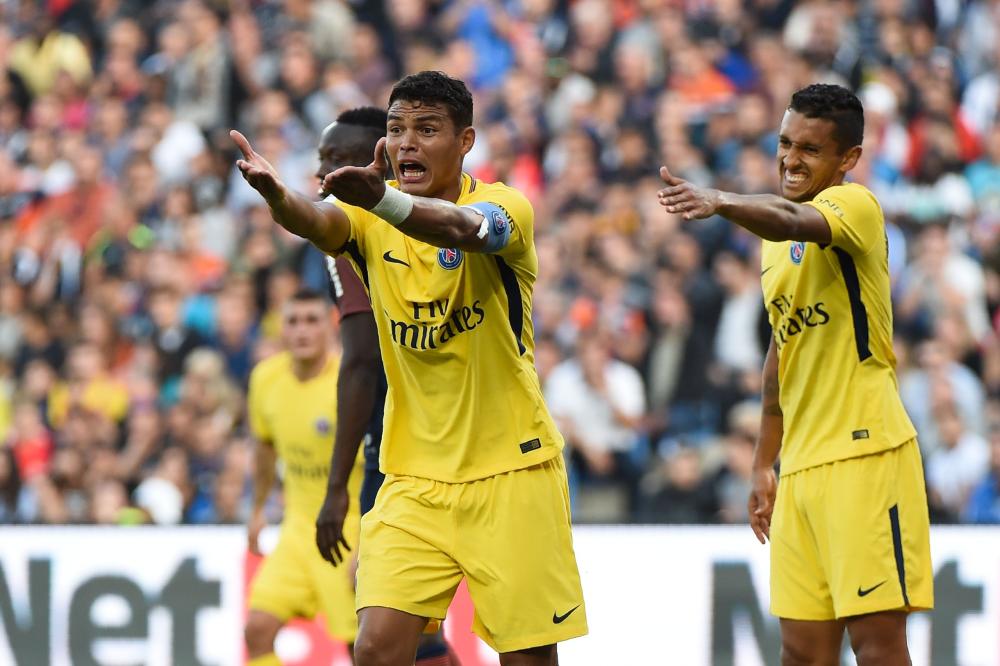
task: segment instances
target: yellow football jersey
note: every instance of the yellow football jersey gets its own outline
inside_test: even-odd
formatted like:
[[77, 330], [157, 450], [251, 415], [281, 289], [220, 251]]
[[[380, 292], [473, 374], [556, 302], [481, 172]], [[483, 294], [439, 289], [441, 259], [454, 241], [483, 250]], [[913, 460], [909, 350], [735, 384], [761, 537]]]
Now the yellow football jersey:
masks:
[[[324, 499], [327, 487], [335, 432], [339, 360], [331, 354], [322, 373], [303, 383], [293, 373], [291, 355], [283, 351], [260, 362], [252, 371], [249, 384], [248, 407], [250, 426], [255, 438], [272, 443], [283, 467], [283, 487], [286, 519], [294, 517], [314, 522]], [[356, 464], [348, 487], [353, 505], [357, 500], [360, 475]]]
[[494, 255], [436, 247], [412, 238], [366, 210], [341, 204], [351, 221], [351, 237], [343, 249], [369, 290], [389, 389], [386, 404], [380, 466], [385, 473], [415, 476], [446, 482], [465, 482], [537, 464], [556, 456], [564, 444], [545, 405], [533, 360], [532, 289], [537, 273], [532, 206], [520, 192], [501, 183], [484, 183], [464, 174], [458, 205], [491, 202], [507, 213], [511, 228], [508, 244]]
[[818, 465], [893, 448], [913, 438], [916, 434], [899, 397], [892, 340], [892, 315], [886, 239], [882, 210], [872, 194], [857, 183], [829, 187], [807, 203], [821, 212], [830, 225], [833, 240], [828, 246], [792, 241], [763, 243], [761, 280], [768, 314], [779, 356], [780, 403], [783, 413], [784, 432], [781, 456], [782, 475]]

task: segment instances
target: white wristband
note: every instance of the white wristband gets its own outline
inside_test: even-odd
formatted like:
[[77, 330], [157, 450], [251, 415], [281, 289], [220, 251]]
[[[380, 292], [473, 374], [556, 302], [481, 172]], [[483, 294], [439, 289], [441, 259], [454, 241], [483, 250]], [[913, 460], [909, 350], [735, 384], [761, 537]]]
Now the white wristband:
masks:
[[398, 226], [411, 214], [414, 204], [412, 196], [386, 184], [383, 198], [369, 211], [394, 226]]

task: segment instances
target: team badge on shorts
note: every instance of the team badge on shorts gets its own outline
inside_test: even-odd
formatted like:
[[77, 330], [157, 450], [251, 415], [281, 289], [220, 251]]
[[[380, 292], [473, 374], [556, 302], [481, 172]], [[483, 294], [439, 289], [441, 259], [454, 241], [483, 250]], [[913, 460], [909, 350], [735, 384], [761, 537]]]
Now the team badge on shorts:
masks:
[[495, 233], [502, 234], [505, 232], [507, 225], [507, 221], [504, 216], [500, 211], [494, 210], [492, 216], [493, 224]]
[[463, 255], [462, 251], [458, 249], [446, 248], [440, 248], [438, 254], [438, 262], [445, 270], [452, 270], [458, 267], [462, 261]]
[[790, 249], [790, 257], [792, 262], [797, 265], [801, 264], [805, 251], [805, 242], [796, 241], [791, 244]]
[[331, 424], [329, 419], [325, 417], [319, 417], [315, 422], [315, 427], [318, 433], [322, 435], [326, 435], [330, 433], [331, 429]]

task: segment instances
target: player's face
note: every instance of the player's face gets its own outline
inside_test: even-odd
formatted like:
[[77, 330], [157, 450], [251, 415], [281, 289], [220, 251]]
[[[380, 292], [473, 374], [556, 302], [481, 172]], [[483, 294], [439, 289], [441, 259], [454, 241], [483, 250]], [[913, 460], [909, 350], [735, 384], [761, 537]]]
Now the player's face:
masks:
[[319, 166], [315, 174], [320, 183], [327, 174], [343, 166], [351, 166], [364, 167], [371, 163], [373, 159], [375, 144], [371, 139], [371, 132], [353, 125], [340, 123], [333, 123], [324, 130], [318, 148]]
[[285, 306], [282, 333], [286, 348], [296, 361], [314, 361], [326, 354], [329, 332], [329, 315], [327, 306], [322, 300], [313, 301], [292, 301]]
[[387, 139], [386, 149], [392, 168], [403, 191], [415, 195], [439, 198], [460, 180], [463, 159], [474, 143], [475, 134], [472, 127], [457, 129], [446, 108], [442, 105], [396, 100], [388, 110]]
[[777, 158], [781, 196], [795, 202], [809, 201], [825, 188], [841, 183], [844, 175], [854, 167], [861, 153], [860, 145], [842, 153], [834, 137], [835, 124], [831, 121], [819, 118], [810, 118], [793, 110], [787, 110], [780, 126]]

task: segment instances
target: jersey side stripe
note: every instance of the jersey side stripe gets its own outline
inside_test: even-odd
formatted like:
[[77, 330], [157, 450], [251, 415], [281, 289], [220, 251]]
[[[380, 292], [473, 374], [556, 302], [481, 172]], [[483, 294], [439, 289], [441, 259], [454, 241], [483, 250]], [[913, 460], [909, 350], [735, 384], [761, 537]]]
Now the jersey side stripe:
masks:
[[854, 335], [859, 361], [863, 362], [872, 355], [869, 346], [869, 328], [867, 311], [861, 297], [861, 288], [854, 260], [849, 253], [840, 248], [834, 247], [833, 249], [838, 259], [844, 279], [849, 300], [854, 330]]
[[359, 269], [363, 281], [366, 288], [370, 289], [368, 267], [356, 240], [350, 240], [344, 247], [344, 251], [348, 253], [355, 262]]
[[511, 267], [499, 256], [494, 255], [504, 289], [506, 293], [508, 304], [508, 317], [511, 328], [518, 345], [519, 355], [523, 355], [526, 349], [522, 341], [523, 321], [524, 314], [521, 294], [516, 275]]

